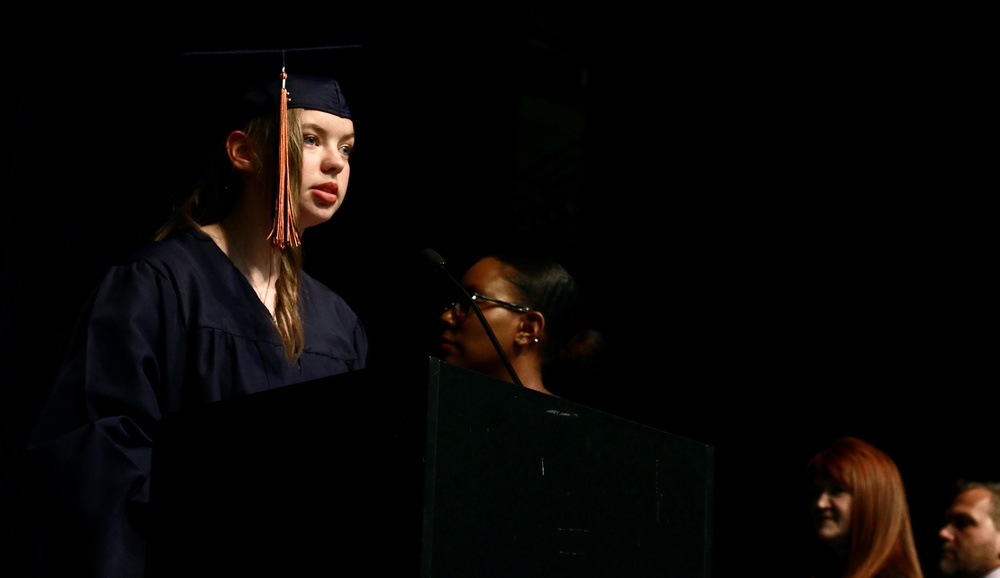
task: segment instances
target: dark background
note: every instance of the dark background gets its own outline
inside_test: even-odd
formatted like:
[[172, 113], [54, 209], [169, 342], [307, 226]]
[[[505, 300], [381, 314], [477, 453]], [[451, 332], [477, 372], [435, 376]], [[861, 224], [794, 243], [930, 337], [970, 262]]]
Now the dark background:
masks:
[[389, 10], [300, 7], [302, 23], [269, 15], [224, 22], [181, 7], [153, 15], [62, 14], [58, 25], [36, 14], [5, 22], [3, 99], [8, 121], [5, 133], [0, 384], [1, 453], [0, 576], [33, 576], [36, 553], [19, 452], [49, 389], [79, 305], [107, 267], [146, 240], [166, 216], [170, 196], [187, 185], [210, 112], [212, 84], [183, 52], [360, 43], [363, 49], [344, 54], [342, 79], [359, 135], [349, 195], [333, 221], [305, 234], [306, 269], [344, 295], [366, 320], [376, 365], [428, 347], [428, 316], [439, 300], [418, 252], [430, 246], [446, 258], [455, 276], [485, 248], [507, 244], [532, 246], [558, 257], [581, 282], [592, 307], [593, 323], [611, 342], [612, 364], [600, 384], [566, 396], [597, 409], [711, 445], [716, 450], [714, 575], [764, 567], [773, 575], [794, 575], [800, 531], [799, 474], [809, 456], [838, 434], [859, 435], [891, 453], [906, 481], [921, 556], [933, 570], [944, 489], [954, 477], [1000, 478], [995, 449], [996, 353], [995, 211], [992, 142], [975, 14], [789, 14], [681, 9], [646, 11], [613, 4], [596, 11], [554, 2], [466, 12], [420, 6]]

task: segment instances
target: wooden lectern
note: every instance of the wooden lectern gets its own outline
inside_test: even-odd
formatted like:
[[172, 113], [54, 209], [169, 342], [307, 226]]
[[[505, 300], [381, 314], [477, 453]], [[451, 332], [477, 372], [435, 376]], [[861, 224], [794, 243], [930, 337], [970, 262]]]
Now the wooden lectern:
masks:
[[427, 357], [389, 369], [369, 369], [216, 403], [166, 416], [161, 422], [152, 461], [147, 578], [200, 575], [279, 576], [356, 574], [422, 578], [649, 577], [707, 578], [710, 574], [713, 461], [712, 447]]

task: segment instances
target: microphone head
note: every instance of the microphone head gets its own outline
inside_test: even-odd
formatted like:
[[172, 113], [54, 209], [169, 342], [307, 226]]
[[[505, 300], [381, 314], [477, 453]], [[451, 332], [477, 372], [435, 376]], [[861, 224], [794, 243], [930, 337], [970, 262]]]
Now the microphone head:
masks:
[[435, 251], [429, 248], [425, 248], [421, 253], [424, 258], [433, 266], [441, 269], [445, 269], [446, 263], [442, 256]]

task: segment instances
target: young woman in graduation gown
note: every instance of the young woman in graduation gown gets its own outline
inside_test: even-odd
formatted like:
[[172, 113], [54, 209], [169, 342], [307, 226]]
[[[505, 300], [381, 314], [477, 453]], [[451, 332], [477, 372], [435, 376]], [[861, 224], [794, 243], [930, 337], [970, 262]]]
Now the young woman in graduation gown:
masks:
[[43, 574], [73, 576], [143, 576], [145, 554], [145, 523], [156, 424], [164, 415], [187, 408], [364, 368], [369, 344], [362, 322], [343, 298], [302, 270], [301, 235], [305, 229], [328, 221], [344, 202], [350, 175], [350, 156], [355, 144], [353, 120], [336, 79], [289, 74], [283, 87], [279, 79], [249, 91], [235, 109], [240, 112], [218, 147], [219, 157], [211, 170], [158, 233], [156, 240], [107, 272], [87, 302], [52, 392], [27, 445], [39, 517]]

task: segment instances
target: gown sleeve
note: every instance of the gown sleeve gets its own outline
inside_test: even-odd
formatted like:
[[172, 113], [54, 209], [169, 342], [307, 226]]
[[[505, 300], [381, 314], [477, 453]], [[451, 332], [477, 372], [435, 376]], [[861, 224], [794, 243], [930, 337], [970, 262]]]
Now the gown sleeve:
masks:
[[62, 369], [27, 445], [28, 464], [35, 477], [33, 487], [43, 544], [54, 544], [53, 551], [43, 551], [43, 566], [51, 566], [44, 575], [142, 577], [145, 548], [143, 524], [149, 492], [149, 474], [152, 456], [152, 430], [161, 416], [160, 393], [183, 379], [184, 317], [178, 314], [178, 294], [168, 279], [143, 260], [112, 268], [91, 296], [80, 317]]

